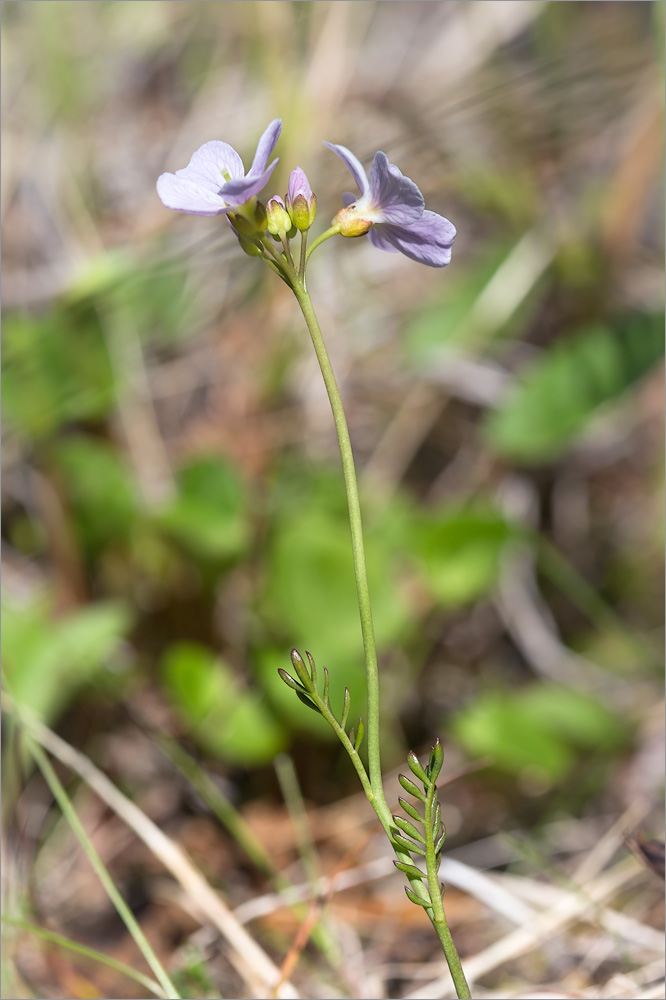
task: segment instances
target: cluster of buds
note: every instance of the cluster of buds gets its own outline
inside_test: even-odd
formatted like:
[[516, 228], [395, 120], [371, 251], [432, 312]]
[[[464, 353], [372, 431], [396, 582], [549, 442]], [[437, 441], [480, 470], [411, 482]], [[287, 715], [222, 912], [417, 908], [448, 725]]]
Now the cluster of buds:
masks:
[[316, 212], [316, 197], [313, 193], [305, 173], [301, 168], [297, 167], [291, 172], [285, 201], [277, 195], [270, 198], [266, 206], [268, 232], [277, 239], [290, 239], [294, 237], [297, 231], [306, 232], [313, 224]]

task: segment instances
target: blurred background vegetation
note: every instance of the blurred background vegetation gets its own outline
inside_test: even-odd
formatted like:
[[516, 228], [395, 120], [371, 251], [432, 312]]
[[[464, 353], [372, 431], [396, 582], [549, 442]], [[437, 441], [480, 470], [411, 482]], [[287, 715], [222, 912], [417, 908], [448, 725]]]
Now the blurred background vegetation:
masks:
[[[183, 746], [258, 831], [276, 828], [284, 807], [272, 762], [281, 750], [293, 755], [303, 794], [314, 814], [356, 793], [355, 775], [318, 717], [305, 710], [276, 676], [294, 644], [330, 668], [335, 701], [346, 683], [362, 713], [364, 677], [344, 495], [332, 422], [309, 340], [288, 290], [265, 267], [241, 254], [224, 221], [170, 214], [154, 192], [158, 174], [181, 167], [204, 140], [225, 139], [249, 161], [265, 124], [281, 116], [280, 163], [267, 193], [284, 192], [291, 167], [303, 166], [318, 197], [317, 233], [337, 210], [350, 179], [321, 141], [344, 143], [367, 165], [379, 148], [422, 188], [428, 207], [450, 218], [458, 228], [451, 266], [440, 272], [374, 249], [367, 240], [328, 242], [311, 260], [309, 283], [344, 396], [362, 485], [371, 591], [380, 653], [387, 771], [441, 735], [450, 771], [481, 766], [442, 792], [450, 846], [482, 867], [512, 864], [535, 871], [576, 841], [582, 850], [637, 800], [646, 829], [660, 835], [662, 710], [663, 534], [663, 4], [510, 2], [43, 2], [2, 4], [3, 514], [3, 657], [7, 690], [93, 759], [150, 815], [209, 864], [210, 878], [237, 902], [252, 897], [261, 879], [170, 761]], [[50, 878], [48, 894], [33, 873], [62, 859], [66, 845], [43, 785], [12, 749], [5, 757], [9, 911], [118, 949], [120, 932], [107, 905]], [[12, 996], [81, 996], [53, 959], [16, 941], [18, 962], [4, 971]], [[139, 913], [150, 915], [154, 872], [125, 843], [113, 871]], [[464, 854], [465, 844], [518, 830], [528, 847]], [[461, 911], [463, 953], [475, 950], [481, 919]], [[204, 978], [182, 988], [199, 997], [232, 988]], [[80, 788], [75, 800], [94, 825], [105, 815]], [[168, 932], [171, 950], [192, 932], [180, 915]], [[280, 955], [291, 932], [263, 930]], [[275, 863], [296, 863], [286, 847]]]

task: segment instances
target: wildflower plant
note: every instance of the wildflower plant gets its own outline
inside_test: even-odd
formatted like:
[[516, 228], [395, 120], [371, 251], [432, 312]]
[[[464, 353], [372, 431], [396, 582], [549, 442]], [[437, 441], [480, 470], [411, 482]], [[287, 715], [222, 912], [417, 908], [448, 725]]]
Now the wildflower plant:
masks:
[[[445, 835], [436, 783], [443, 761], [443, 748], [437, 738], [425, 767], [412, 751], [406, 760], [411, 776], [399, 775], [399, 783], [414, 802], [398, 798], [404, 815], [392, 815], [387, 802], [380, 761], [380, 713], [378, 664], [366, 567], [359, 493], [350, 437], [341, 397], [306, 282], [306, 271], [311, 255], [328, 239], [337, 235], [350, 238], [365, 236], [380, 250], [399, 253], [433, 268], [448, 265], [456, 229], [446, 218], [426, 210], [421, 190], [379, 151], [375, 155], [368, 176], [358, 158], [344, 146], [324, 143], [348, 168], [360, 193], [342, 195], [343, 206], [329, 227], [308, 246], [309, 232], [316, 216], [316, 198], [301, 167], [292, 169], [285, 198], [274, 195], [264, 204], [256, 197], [266, 186], [278, 161], [267, 164], [282, 130], [278, 118], [267, 127], [259, 141], [251, 167], [247, 174], [240, 156], [227, 142], [208, 141], [194, 153], [187, 168], [161, 175], [157, 183], [158, 194], [167, 208], [201, 216], [225, 215], [246, 254], [260, 258], [293, 290], [309, 331], [330, 402], [341, 455], [348, 508], [359, 611], [366, 666], [368, 715], [348, 729], [351, 710], [349, 689], [345, 688], [341, 718], [333, 714], [329, 699], [329, 673], [324, 666], [321, 679], [313, 656], [307, 651], [305, 660], [295, 648], [291, 653], [292, 673], [280, 668], [279, 674], [303, 704], [321, 715], [331, 727], [345, 749], [396, 855], [395, 866], [407, 876], [406, 894], [411, 901], [425, 910], [440, 940], [459, 998], [471, 997], [445, 915], [438, 872]], [[365, 739], [367, 748], [367, 768], [359, 753]], [[298, 253], [291, 242], [299, 236]]]

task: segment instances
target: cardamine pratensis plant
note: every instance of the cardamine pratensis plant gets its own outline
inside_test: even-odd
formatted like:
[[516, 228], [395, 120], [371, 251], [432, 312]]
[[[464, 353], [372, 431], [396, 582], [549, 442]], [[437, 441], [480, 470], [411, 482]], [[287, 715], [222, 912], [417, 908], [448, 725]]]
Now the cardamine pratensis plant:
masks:
[[[407, 876], [410, 886], [404, 888], [410, 900], [424, 909], [434, 927], [443, 948], [459, 999], [471, 996], [445, 916], [438, 873], [445, 834], [435, 784], [442, 765], [443, 751], [438, 738], [424, 768], [412, 751], [407, 761], [412, 777], [399, 776], [400, 785], [417, 803], [398, 799], [406, 816], [391, 815], [385, 793], [380, 763], [378, 666], [366, 569], [359, 494], [348, 427], [337, 383], [306, 284], [306, 267], [313, 252], [332, 236], [357, 237], [366, 235], [378, 249], [400, 253], [434, 268], [448, 265], [456, 229], [440, 215], [426, 210], [421, 190], [379, 151], [375, 154], [368, 177], [360, 161], [344, 146], [324, 143], [348, 167], [360, 194], [343, 194], [343, 206], [327, 229], [308, 246], [308, 234], [315, 218], [316, 200], [304, 171], [297, 166], [291, 173], [286, 197], [273, 196], [264, 204], [256, 198], [267, 184], [278, 161], [267, 164], [281, 132], [281, 120], [273, 120], [261, 137], [251, 166], [247, 174], [240, 156], [228, 143], [212, 140], [199, 147], [186, 168], [159, 176], [157, 191], [166, 208], [203, 216], [225, 215], [245, 253], [262, 259], [292, 290], [307, 324], [329, 398], [340, 448], [347, 497], [358, 600], [367, 674], [368, 718], [347, 731], [351, 700], [346, 687], [341, 718], [337, 719], [330, 708], [328, 671], [323, 668], [323, 689], [320, 694], [315, 659], [307, 652], [307, 664], [295, 648], [291, 654], [294, 676], [281, 668], [280, 676], [303, 703], [323, 716], [345, 748], [396, 855], [395, 866]], [[358, 753], [367, 735], [367, 770]], [[425, 872], [414, 863], [412, 854], [423, 860]], [[298, 254], [291, 246], [298, 233], [300, 237]]]

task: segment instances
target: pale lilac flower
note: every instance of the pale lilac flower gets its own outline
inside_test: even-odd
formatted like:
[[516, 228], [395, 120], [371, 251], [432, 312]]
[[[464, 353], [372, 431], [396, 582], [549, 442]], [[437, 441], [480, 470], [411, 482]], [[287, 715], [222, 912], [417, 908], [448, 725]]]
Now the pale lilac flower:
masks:
[[375, 154], [368, 178], [362, 165], [350, 150], [343, 146], [327, 143], [323, 143], [342, 160], [350, 171], [359, 190], [359, 196], [343, 194], [344, 207], [335, 218], [334, 223], [339, 224], [341, 235], [358, 236], [367, 233], [374, 246], [389, 252], [400, 252], [417, 261], [433, 267], [443, 267], [451, 261], [451, 247], [457, 230], [446, 218], [426, 210], [423, 196], [418, 187], [395, 166], [389, 162], [386, 154], [380, 151]]
[[272, 153], [281, 131], [281, 119], [272, 121], [260, 138], [250, 170], [246, 174], [243, 162], [239, 154], [227, 143], [215, 140], [204, 143], [193, 155], [188, 166], [173, 173], [163, 173], [157, 180], [157, 192], [165, 206], [174, 210], [202, 216], [213, 216], [226, 213], [248, 202], [264, 188], [277, 163], [277, 158], [267, 167], [268, 159]]
[[313, 224], [316, 212], [316, 197], [313, 193], [306, 175], [300, 166], [291, 171], [286, 199], [286, 207], [294, 224], [299, 231], [307, 231]]

